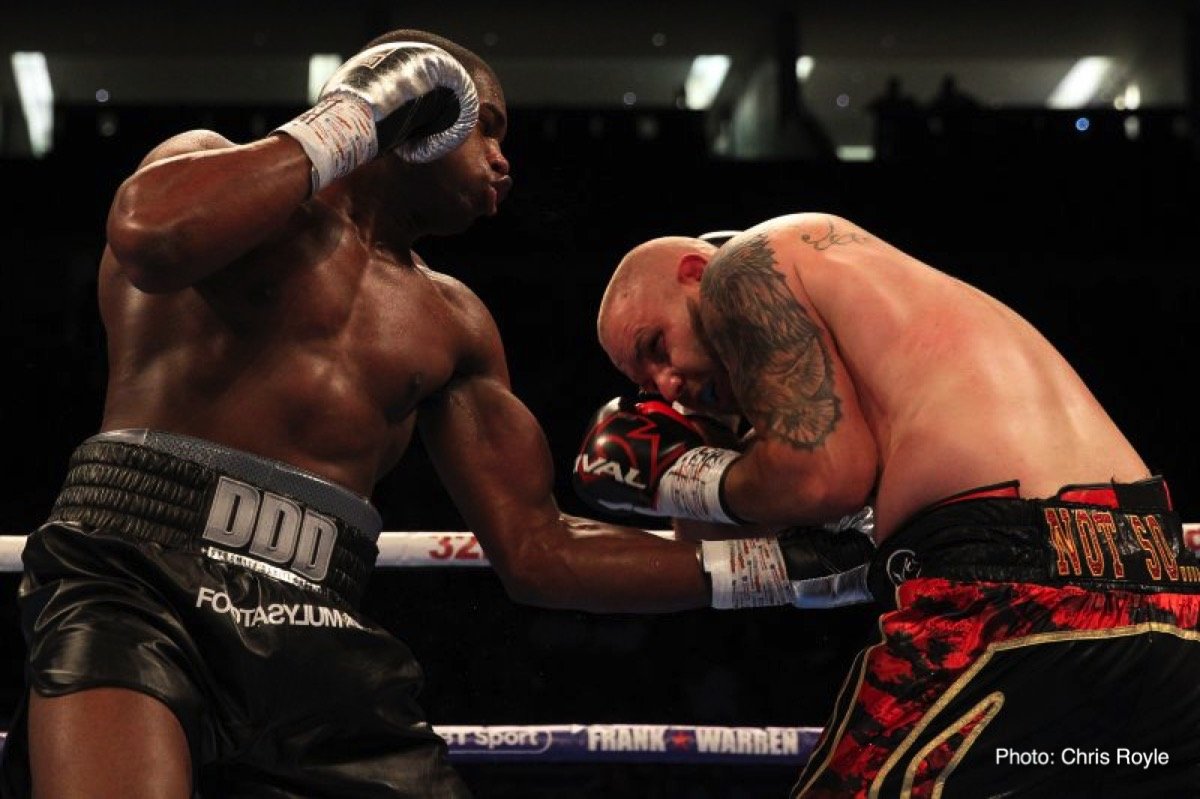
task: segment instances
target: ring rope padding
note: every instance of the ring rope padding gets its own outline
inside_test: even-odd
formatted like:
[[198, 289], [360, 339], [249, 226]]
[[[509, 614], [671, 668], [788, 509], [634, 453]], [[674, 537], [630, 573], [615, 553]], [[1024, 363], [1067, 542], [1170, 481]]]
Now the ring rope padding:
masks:
[[[458, 762], [623, 763], [774, 765], [801, 766], [808, 760], [822, 732], [821, 727], [792, 727], [774, 726], [756, 727], [704, 726], [681, 724], [606, 724], [492, 725], [439, 725], [433, 730], [446, 741], [451, 759]], [[0, 752], [3, 748], [6, 733], [0, 731]]]

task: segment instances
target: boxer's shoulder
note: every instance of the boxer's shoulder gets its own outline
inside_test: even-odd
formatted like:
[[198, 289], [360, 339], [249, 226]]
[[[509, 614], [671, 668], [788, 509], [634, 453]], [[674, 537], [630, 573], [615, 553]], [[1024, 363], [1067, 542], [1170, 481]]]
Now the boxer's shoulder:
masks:
[[427, 282], [431, 290], [429, 299], [439, 316], [438, 323], [442, 330], [450, 335], [452, 345], [464, 362], [464, 368], [471, 362], [481, 361], [490, 365], [497, 357], [503, 359], [500, 334], [491, 312], [483, 301], [473, 289], [460, 279], [432, 268], [418, 254], [412, 253], [413, 259], [419, 273]]
[[204, 129], [194, 129], [177, 134], [167, 139], [153, 148], [143, 159], [139, 166], [141, 168], [162, 160], [189, 153], [220, 149], [233, 146], [233, 142], [215, 131]]
[[443, 305], [451, 317], [448, 321], [469, 324], [484, 316], [490, 319], [490, 314], [480, 297], [464, 282], [460, 279], [432, 268], [414, 253], [414, 260], [418, 273], [427, 283], [435, 300]]

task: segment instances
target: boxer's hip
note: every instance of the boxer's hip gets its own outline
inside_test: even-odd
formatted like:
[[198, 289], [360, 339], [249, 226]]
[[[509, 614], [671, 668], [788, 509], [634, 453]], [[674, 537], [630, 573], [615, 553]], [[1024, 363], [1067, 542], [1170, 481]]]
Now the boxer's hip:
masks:
[[[1183, 545], [1181, 525], [1161, 479], [1129, 485], [1071, 486], [1049, 499], [1022, 500], [1014, 483], [1001, 492], [995, 486], [950, 498], [919, 513], [882, 545], [870, 568], [876, 598], [892, 607], [879, 621], [880, 641], [862, 652], [836, 704], [834, 717], [796, 788], [795, 796], [891, 796], [1092, 795], [1134, 796], [1149, 795], [1189, 795], [1200, 769], [1200, 748], [1188, 737], [1200, 720], [1195, 674], [1200, 667], [1200, 597], [1195, 556]], [[1159, 758], [1152, 773], [1129, 760], [1132, 752]], [[1020, 763], [1034, 752], [1050, 753], [1046, 762]]]
[[297, 587], [320, 593], [331, 593], [355, 606], [360, 600], [377, 554], [376, 542], [381, 526], [380, 516], [366, 500], [338, 486], [294, 467], [199, 439], [145, 430], [126, 430], [101, 434], [85, 441], [71, 456], [67, 477], [46, 525], [75, 529], [93, 536], [119, 539], [136, 546], [150, 545], [168, 551], [198, 552], [208, 560], [235, 565]]
[[881, 545], [871, 566], [873, 593], [885, 604], [896, 602], [896, 588], [915, 578], [948, 580], [958, 582], [1001, 582], [1149, 593], [1200, 593], [1200, 561], [1184, 544], [1182, 522], [1172, 506], [1166, 483], [1160, 477], [1130, 484], [1115, 483], [1064, 487], [1054, 498], [1021, 499], [1017, 483], [985, 487], [942, 500], [914, 515]]
[[[28, 537], [20, 601], [22, 625], [28, 648], [26, 675], [30, 688], [46, 697], [113, 685], [157, 697], [177, 716], [188, 738], [197, 783], [220, 795], [254, 793], [227, 785], [255, 774], [271, 784], [326, 785], [336, 795], [464, 796], [465, 792], [446, 764], [445, 745], [429, 727], [416, 700], [424, 675], [408, 647], [356, 609], [377, 552], [379, 516], [364, 499], [298, 469], [199, 440], [145, 431], [125, 431], [89, 438], [72, 456], [67, 479], [47, 523]], [[384, 791], [373, 780], [384, 767], [400, 790]], [[14, 740], [24, 741], [24, 708], [13, 722]]]

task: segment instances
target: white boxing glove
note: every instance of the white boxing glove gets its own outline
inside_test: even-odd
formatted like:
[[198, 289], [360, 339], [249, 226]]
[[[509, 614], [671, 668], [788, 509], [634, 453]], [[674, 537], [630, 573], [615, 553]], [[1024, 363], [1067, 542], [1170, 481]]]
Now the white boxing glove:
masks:
[[393, 150], [405, 161], [420, 163], [432, 161], [454, 150], [470, 135], [478, 119], [479, 103], [475, 85], [465, 68], [446, 51], [433, 45], [415, 42], [398, 42], [378, 45], [364, 50], [339, 67], [324, 86], [315, 107], [277, 129], [298, 141], [312, 162], [312, 194], [375, 157], [380, 151]]

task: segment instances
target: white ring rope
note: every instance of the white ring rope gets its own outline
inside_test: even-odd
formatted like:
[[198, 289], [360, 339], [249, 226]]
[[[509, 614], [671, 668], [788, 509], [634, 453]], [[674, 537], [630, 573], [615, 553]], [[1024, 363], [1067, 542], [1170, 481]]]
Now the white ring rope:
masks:
[[[447, 531], [413, 531], [409, 532], [383, 532], [379, 540], [379, 553], [376, 566], [384, 568], [438, 567], [486, 567], [490, 565], [475, 536], [469, 532]], [[24, 547], [26, 535], [0, 535], [0, 573], [22, 571], [21, 552]], [[673, 532], [664, 530], [651, 530], [647, 532], [663, 537], [673, 537]]]
[[[413, 531], [409, 532], [383, 532], [379, 540], [379, 555], [376, 565], [382, 568], [446, 567], [485, 567], [490, 565], [475, 536], [471, 532], [451, 531]], [[25, 535], [0, 535], [0, 573], [22, 571], [21, 552], [24, 547]], [[1200, 555], [1200, 523], [1183, 524], [1185, 544]], [[646, 531], [664, 537], [671, 537], [673, 532], [665, 530]]]

